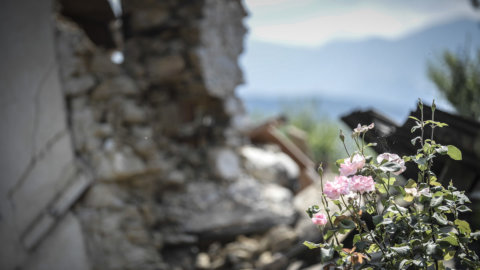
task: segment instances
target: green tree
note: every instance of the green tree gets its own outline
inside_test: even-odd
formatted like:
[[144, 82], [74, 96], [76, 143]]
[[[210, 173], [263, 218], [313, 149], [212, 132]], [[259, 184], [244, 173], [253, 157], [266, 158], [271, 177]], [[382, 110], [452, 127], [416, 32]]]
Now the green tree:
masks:
[[478, 49], [476, 55], [472, 57], [467, 53], [459, 54], [455, 54], [449, 51], [446, 51], [440, 61], [436, 63], [430, 63], [428, 69], [428, 74], [431, 80], [435, 83], [437, 87], [456, 109], [458, 113], [464, 116], [473, 118], [477, 120], [480, 119], [480, 49]]

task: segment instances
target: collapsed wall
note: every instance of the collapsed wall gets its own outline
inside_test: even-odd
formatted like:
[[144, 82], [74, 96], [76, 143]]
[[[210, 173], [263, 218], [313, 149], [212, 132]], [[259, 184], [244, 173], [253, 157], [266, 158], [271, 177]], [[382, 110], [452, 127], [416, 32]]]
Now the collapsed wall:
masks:
[[[17, 115], [25, 120], [12, 116], [19, 109], [6, 105], [2, 107], [7, 122], [3, 122], [2, 149], [13, 156], [2, 155], [2, 169], [6, 180], [2, 180], [2, 218], [0, 222], [1, 239], [12, 248], [1, 250], [1, 269], [176, 269], [193, 269], [198, 248], [220, 239], [228, 239], [240, 234], [263, 232], [275, 225], [292, 223], [295, 218], [291, 191], [278, 185], [256, 181], [242, 167], [238, 149], [246, 142], [242, 134], [243, 107], [233, 90], [243, 79], [236, 60], [242, 51], [244, 28], [242, 20], [246, 14], [239, 0], [169, 1], [133, 0], [123, 1], [121, 37], [124, 62], [118, 65], [111, 61], [111, 51], [92, 41], [82, 25], [81, 17], [69, 18], [58, 14], [53, 21], [51, 4], [26, 11], [21, 5], [36, 6], [38, 1], [11, 2], [2, 13], [25, 14], [36, 20], [37, 24], [9, 46], [29, 40], [33, 47], [13, 49], [19, 55], [23, 50], [31, 53], [24, 59], [8, 59], [14, 68], [5, 79], [20, 95], [2, 89], [2, 100], [30, 111]], [[36, 76], [27, 87], [19, 75], [30, 72]], [[19, 23], [17, 19], [6, 15], [6, 19]]]

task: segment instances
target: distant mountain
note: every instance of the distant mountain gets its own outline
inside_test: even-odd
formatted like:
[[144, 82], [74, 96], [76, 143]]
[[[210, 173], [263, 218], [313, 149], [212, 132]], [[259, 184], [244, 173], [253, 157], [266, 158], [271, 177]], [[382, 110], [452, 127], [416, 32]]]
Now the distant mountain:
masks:
[[480, 23], [469, 20], [459, 20], [431, 27], [396, 40], [371, 39], [359, 41], [336, 41], [314, 49], [295, 47], [283, 47], [278, 45], [253, 41], [248, 41], [245, 55], [241, 60], [247, 85], [240, 87], [239, 93], [244, 99], [248, 109], [262, 112], [262, 106], [269, 107], [266, 103], [281, 101], [291, 102], [292, 99], [305, 99], [316, 98], [323, 102], [326, 109], [334, 105], [352, 109], [356, 107], [374, 107], [398, 119], [398, 114], [407, 114], [413, 107], [418, 96], [428, 101], [434, 98], [440, 99], [440, 106], [449, 107], [445, 101], [442, 102], [440, 95], [427, 77], [427, 62], [438, 60], [445, 48], [456, 51], [464, 49], [466, 44], [470, 44], [470, 49], [480, 47]]

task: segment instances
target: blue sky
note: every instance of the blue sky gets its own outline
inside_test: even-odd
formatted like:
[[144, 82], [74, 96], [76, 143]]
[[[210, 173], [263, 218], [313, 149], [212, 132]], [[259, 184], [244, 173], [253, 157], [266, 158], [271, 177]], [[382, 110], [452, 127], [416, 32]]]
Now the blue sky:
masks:
[[480, 18], [480, 13], [472, 9], [468, 0], [243, 0], [251, 16], [246, 20], [249, 28], [249, 39], [292, 46], [317, 47], [336, 39], [362, 39], [374, 37], [389, 39], [396, 39], [415, 31], [437, 24], [459, 18]]
[[[345, 108], [353, 108], [362, 103], [362, 108], [373, 107], [398, 120], [402, 120], [419, 96], [427, 101], [435, 98], [440, 108], [448, 110], [452, 109], [426, 75], [427, 62], [435, 59], [448, 43], [450, 49], [455, 49], [466, 42], [463, 34], [453, 35], [451, 31], [436, 37], [435, 41], [431, 40], [410, 43], [400, 51], [395, 49], [368, 54], [370, 49], [361, 51], [362, 45], [384, 44], [383, 49], [389, 44], [395, 48], [399, 44], [405, 45], [405, 40], [435, 26], [442, 25], [463, 19], [467, 19], [480, 22], [480, 10], [475, 10], [470, 4], [470, 0], [243, 0], [250, 15], [245, 22], [249, 30], [246, 42], [246, 49], [240, 61], [244, 70], [245, 84], [239, 87], [239, 95], [245, 98], [250, 97], [263, 96], [272, 100], [284, 96], [292, 97], [311, 96], [327, 99], [333, 97], [345, 101]], [[322, 48], [330, 52], [340, 44], [350, 46], [348, 52], [331, 59], [330, 55], [321, 55]], [[473, 26], [471, 34], [475, 35], [476, 45], [480, 39], [478, 27]], [[384, 52], [394, 52], [401, 56], [396, 58], [386, 56]], [[410, 90], [409, 94], [400, 92], [398, 87], [404, 87]], [[375, 62], [384, 64], [384, 68], [379, 71]], [[369, 102], [358, 102], [359, 95]], [[425, 44], [429, 44], [429, 49], [422, 48]], [[319, 52], [322, 58], [314, 58]], [[363, 59], [368, 55], [369, 60]], [[387, 59], [395, 62], [386, 62]]]

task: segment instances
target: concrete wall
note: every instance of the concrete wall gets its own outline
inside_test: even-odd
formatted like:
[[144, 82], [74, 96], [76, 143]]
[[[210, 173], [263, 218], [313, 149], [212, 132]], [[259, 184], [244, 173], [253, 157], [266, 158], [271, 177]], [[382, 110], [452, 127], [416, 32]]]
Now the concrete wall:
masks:
[[0, 239], [3, 246], [0, 250], [0, 269], [13, 269], [19, 267], [23, 269], [84, 269], [88, 268], [81, 230], [75, 216], [67, 213], [70, 206], [90, 182], [77, 171], [71, 144], [71, 137], [67, 126], [64, 100], [58, 74], [58, 67], [55, 55], [53, 21], [53, 6], [50, 0], [5, 0], [0, 5], [0, 53], [1, 57], [0, 72], [0, 227]]

